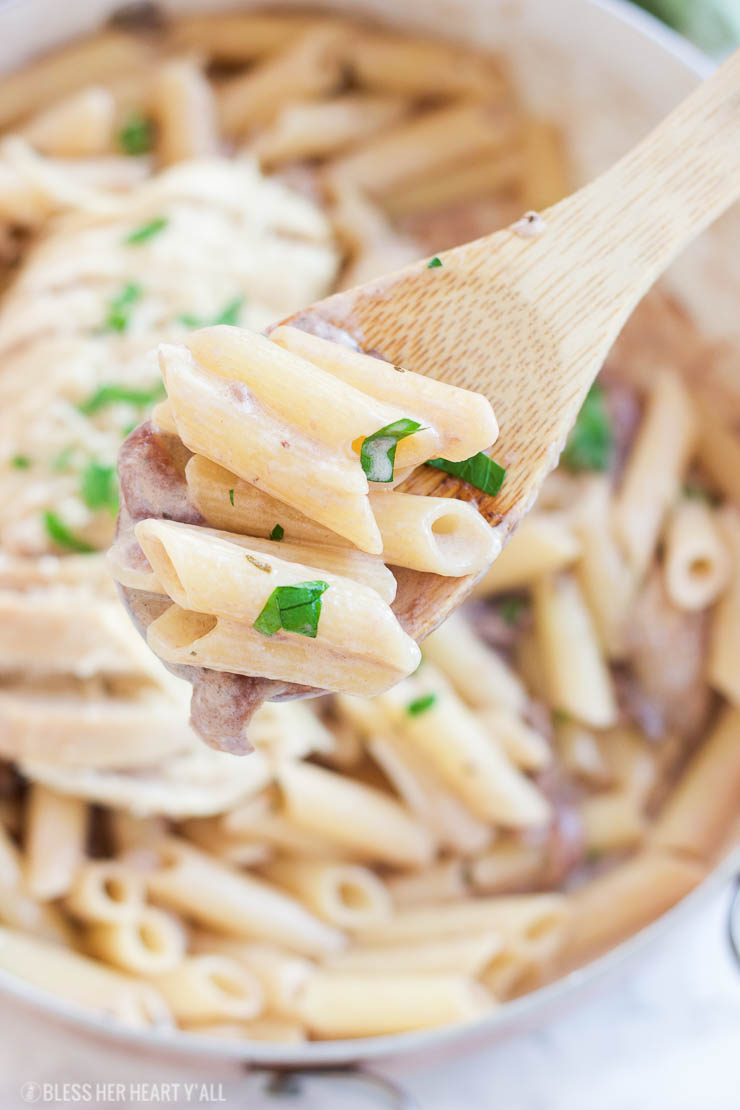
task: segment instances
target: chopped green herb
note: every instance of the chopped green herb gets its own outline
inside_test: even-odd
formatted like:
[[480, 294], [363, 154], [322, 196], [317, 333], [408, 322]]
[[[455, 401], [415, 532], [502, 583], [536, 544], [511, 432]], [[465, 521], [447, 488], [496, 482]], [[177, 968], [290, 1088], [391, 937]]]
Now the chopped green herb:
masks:
[[427, 268], [438, 268], [444, 266], [441, 260], [438, 256], [434, 256], [427, 264]]
[[553, 708], [551, 711], [551, 720], [553, 725], [556, 726], [566, 724], [571, 721], [571, 715], [566, 711], [560, 708]]
[[124, 238], [123, 243], [129, 245], [138, 245], [147, 242], [163, 230], [168, 225], [168, 218], [159, 216], [140, 226]]
[[271, 594], [252, 627], [266, 635], [271, 636], [281, 628], [311, 638], [316, 638], [322, 604], [321, 595], [329, 588], [329, 584], [323, 581], [312, 581], [290, 586], [277, 587]]
[[232, 487], [228, 492], [231, 505], [234, 506], [234, 490]]
[[92, 459], [82, 472], [80, 490], [83, 501], [91, 510], [106, 509], [114, 516], [118, 513], [119, 501], [115, 466], [101, 465]]
[[136, 283], [130, 281], [123, 288], [119, 294], [110, 302], [107, 315], [103, 326], [104, 330], [122, 333], [126, 331], [130, 322], [131, 307], [142, 298], [142, 287]]
[[468, 482], [473, 486], [491, 496], [495, 496], [500, 490], [507, 471], [484, 453], [480, 452], [470, 458], [461, 462], [454, 462], [441, 458], [429, 460], [428, 464], [460, 478]]
[[284, 528], [280, 524], [276, 524], [272, 530], [270, 534], [269, 539], [273, 541], [278, 542], [282, 540], [284, 536]]
[[421, 429], [421, 424], [411, 419], [401, 418], [364, 438], [361, 445], [360, 456], [362, 468], [370, 482], [388, 482], [393, 479], [396, 448], [399, 441]]
[[715, 494], [704, 486], [697, 482], [687, 481], [682, 488], [682, 494], [687, 499], [701, 501], [711, 505], [716, 505], [719, 500]]
[[501, 617], [506, 623], [513, 625], [518, 621], [523, 612], [527, 610], [528, 606], [527, 600], [520, 597], [512, 596], [503, 599], [499, 605], [498, 610]]
[[596, 383], [588, 392], [561, 456], [561, 461], [566, 468], [574, 472], [587, 470], [602, 471], [607, 469], [612, 458], [613, 435], [611, 424], [605, 401], [604, 390]]
[[28, 456], [23, 455], [15, 455], [11, 461], [11, 465], [16, 469], [23, 470], [31, 468], [32, 462]]
[[407, 707], [407, 713], [411, 716], [417, 716], [429, 710], [437, 702], [437, 695], [432, 693], [421, 696], [410, 702]]
[[84, 401], [76, 407], [85, 415], [93, 415], [111, 404], [118, 403], [128, 403], [140, 408], [147, 408], [166, 397], [166, 391], [161, 380], [149, 390], [130, 388], [123, 385], [111, 384], [101, 386]]
[[120, 147], [126, 154], [134, 156], [145, 154], [152, 149], [154, 142], [154, 127], [152, 121], [139, 112], [131, 114], [121, 128], [118, 134], [118, 140]]
[[53, 511], [46, 511], [43, 515], [44, 526], [49, 538], [59, 546], [75, 553], [86, 554], [94, 552], [94, 548], [85, 541], [75, 535]]
[[69, 446], [58, 453], [51, 461], [51, 468], [56, 472], [62, 472], [68, 469], [76, 450], [75, 446]]
[[178, 317], [178, 321], [189, 327], [195, 329], [212, 326], [223, 325], [237, 326], [245, 298], [240, 295], [227, 304], [221, 312], [211, 319], [202, 318], [191, 314], [184, 314]]

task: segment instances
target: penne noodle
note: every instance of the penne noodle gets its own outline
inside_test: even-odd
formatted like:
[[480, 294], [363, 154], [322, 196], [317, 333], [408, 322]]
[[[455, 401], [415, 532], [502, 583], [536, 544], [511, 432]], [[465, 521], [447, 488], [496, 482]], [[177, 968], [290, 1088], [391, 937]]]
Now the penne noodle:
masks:
[[141, 870], [152, 899], [202, 924], [236, 937], [269, 939], [302, 953], [317, 955], [342, 947], [344, 939], [342, 933], [318, 920], [296, 901], [262, 881], [226, 866], [178, 838], [164, 838], [153, 846], [134, 851], [130, 856], [130, 865]]
[[463, 899], [471, 893], [467, 871], [467, 863], [458, 858], [454, 858], [435, 863], [416, 873], [392, 876], [387, 881], [394, 903], [398, 907], [416, 906]]
[[656, 851], [642, 853], [591, 881], [574, 894], [572, 923], [563, 954], [564, 966], [578, 966], [618, 944], [660, 916], [691, 891], [705, 877], [706, 869], [695, 861]]
[[506, 894], [538, 885], [547, 865], [548, 848], [546, 844], [530, 844], [520, 840], [500, 840], [482, 855], [469, 862], [470, 885], [474, 892], [484, 894]]
[[76, 942], [76, 938], [67, 919], [55, 904], [37, 901], [26, 893], [22, 887], [11, 884], [7, 885], [0, 879], [0, 923], [25, 935], [66, 948], [72, 947]]
[[137, 1028], [169, 1024], [169, 1011], [162, 995], [155, 987], [105, 967], [96, 961], [67, 949], [0, 926], [0, 969], [63, 1001], [119, 1020]]
[[197, 818], [180, 824], [179, 832], [204, 851], [228, 864], [241, 868], [252, 868], [268, 862], [273, 858], [274, 850], [270, 845], [229, 836], [223, 831], [218, 818], [209, 818], [201, 819]]
[[383, 199], [384, 209], [391, 218], [417, 217], [426, 213], [432, 213], [441, 208], [493, 197], [513, 190], [521, 181], [523, 168], [521, 150], [505, 148], [492, 154], [485, 155], [448, 172], [400, 186]]
[[[517, 828], [544, 825], [549, 819], [550, 807], [536, 786], [517, 769], [490, 736], [472, 712], [462, 703], [430, 664], [425, 664], [417, 675], [380, 697], [379, 704], [402, 739], [423, 756], [445, 784], [453, 790], [479, 819]], [[426, 703], [422, 712], [409, 711], [409, 706]]]
[[424, 640], [423, 656], [441, 670], [463, 700], [476, 710], [506, 708], [520, 715], [527, 705], [527, 694], [517, 674], [504, 660], [477, 635], [471, 625], [459, 613], [454, 613]]
[[492, 1001], [484, 988], [467, 977], [455, 974], [427, 973], [379, 973], [368, 974], [330, 971], [316, 974], [308, 979], [300, 994], [298, 1011], [312, 1035], [331, 1038], [376, 1036], [447, 1025], [474, 1020], [492, 1007]]
[[552, 762], [553, 752], [546, 738], [532, 727], [522, 718], [507, 708], [489, 708], [480, 710], [477, 717], [516, 767], [528, 772], [536, 772], [542, 770]]
[[88, 922], [105, 923], [135, 922], [143, 907], [145, 896], [145, 883], [140, 875], [117, 860], [86, 860], [78, 870], [66, 894], [65, 907], [74, 916]]
[[[147, 636], [149, 646], [164, 660], [223, 671], [283, 679], [352, 693], [373, 694], [385, 689], [417, 666], [421, 655], [415, 642], [405, 634], [392, 612], [375, 591], [353, 580], [284, 561], [266, 552], [252, 556], [237, 544], [204, 535], [198, 527], [154, 520], [138, 523], [135, 532], [158, 578], [177, 603], [150, 624]], [[319, 572], [325, 588], [314, 642], [307, 648], [304, 637], [281, 629], [269, 636], [253, 627], [277, 587], [301, 585]]]
[[384, 560], [391, 564], [427, 572], [456, 577], [480, 572], [496, 558], [500, 549], [500, 538], [471, 504], [451, 498], [423, 496], [395, 491], [375, 491], [370, 494], [371, 509], [382, 536]]
[[257, 139], [253, 147], [253, 152], [263, 168], [273, 168], [279, 165], [305, 159], [325, 158], [349, 147], [396, 123], [408, 112], [409, 104], [402, 97], [349, 92], [327, 101], [288, 104], [282, 110], [270, 128]]
[[714, 514], [708, 506], [698, 501], [683, 499], [673, 508], [668, 521], [665, 539], [664, 570], [667, 594], [678, 608], [692, 610], [708, 608], [722, 594], [730, 578], [731, 560], [716, 524]]
[[740, 710], [726, 706], [712, 732], [689, 762], [677, 786], [669, 797], [658, 817], [650, 835], [651, 846], [711, 862], [724, 845], [732, 816], [737, 813], [740, 800]]
[[339, 928], [351, 930], [386, 920], [390, 917], [392, 905], [390, 896], [382, 880], [370, 869], [359, 865], [328, 860], [319, 861], [279, 859], [260, 869], [262, 875], [270, 881], [286, 889], [293, 894], [322, 919]]
[[351, 39], [347, 49], [348, 64], [355, 79], [361, 86], [416, 97], [439, 97], [447, 95], [478, 95], [503, 98], [508, 94], [500, 66], [489, 56], [479, 56], [445, 41], [363, 31]]
[[580, 815], [584, 832], [586, 850], [595, 855], [624, 851], [634, 848], [643, 841], [647, 828], [647, 822], [635, 796], [621, 791], [611, 791], [594, 795], [583, 800], [580, 806]]
[[293, 1020], [297, 1014], [297, 997], [304, 984], [314, 971], [315, 965], [305, 958], [297, 956], [271, 944], [247, 942], [205, 933], [197, 933], [192, 940], [193, 952], [205, 954], [220, 954], [243, 965], [259, 979], [263, 990], [266, 1010], [282, 1019]]
[[430, 833], [393, 798], [376, 789], [327, 770], [307, 764], [284, 764], [276, 770], [276, 778], [282, 795], [285, 815], [300, 828], [331, 841], [356, 858], [377, 861], [401, 867], [421, 867], [431, 862], [434, 854], [434, 841]]
[[177, 47], [196, 50], [218, 61], [235, 63], [248, 62], [273, 54], [303, 35], [317, 23], [317, 17], [293, 12], [231, 12], [184, 14], [172, 24], [173, 42]]
[[116, 106], [113, 96], [107, 89], [97, 86], [89, 86], [50, 106], [30, 120], [22, 132], [24, 138], [41, 153], [54, 157], [67, 158], [92, 157], [110, 152], [113, 143]]
[[478, 978], [501, 950], [501, 939], [495, 935], [480, 934], [469, 936], [449, 936], [424, 942], [393, 945], [363, 946], [353, 946], [327, 959], [324, 964], [329, 970], [353, 973], [359, 972], [371, 974], [408, 973], [427, 974], [451, 973]]
[[151, 52], [141, 39], [112, 31], [104, 32], [69, 44], [0, 79], [0, 128], [5, 128], [11, 123], [52, 103], [56, 103], [67, 94], [75, 93], [80, 87], [106, 81], [121, 74], [142, 73], [151, 60]]
[[571, 524], [562, 513], [535, 511], [524, 518], [511, 539], [475, 588], [474, 596], [486, 598], [499, 593], [532, 585], [536, 579], [545, 574], [557, 572], [571, 566], [581, 553], [581, 547]]
[[634, 580], [613, 534], [612, 493], [608, 478], [595, 475], [590, 481], [574, 515], [573, 528], [581, 547], [576, 566], [576, 577], [594, 624], [602, 650], [609, 659], [618, 659], [624, 654], [625, 620], [634, 593]]
[[710, 684], [735, 706], [740, 706], [740, 626], [740, 516], [736, 509], [728, 507], [720, 513], [720, 524], [722, 535], [731, 558], [731, 575], [728, 587], [713, 611], [707, 665], [707, 676]]
[[164, 166], [191, 159], [206, 158], [218, 155], [219, 145], [216, 104], [212, 89], [198, 64], [189, 57], [168, 61], [155, 74], [152, 91], [152, 112], [157, 125], [157, 153]]
[[240, 804], [217, 819], [225, 835], [263, 841], [281, 853], [312, 858], [330, 858], [336, 855], [336, 849], [330, 840], [310, 833], [296, 825], [280, 812], [277, 798], [263, 794]]
[[[444, 457], [454, 461], [463, 461], [478, 451], [491, 446], [497, 438], [498, 428], [490, 402], [482, 395], [395, 366], [391, 363], [355, 350], [341, 343], [331, 342], [297, 328], [283, 325], [271, 332], [270, 339], [284, 349], [380, 402], [396, 404], [401, 412], [414, 414], [424, 423], [431, 425], [439, 435], [439, 448]], [[408, 459], [398, 465], [411, 465]], [[400, 441], [399, 452], [406, 441]]]
[[475, 817], [459, 799], [443, 785], [420, 753], [386, 735], [377, 734], [367, 741], [368, 751], [410, 810], [426, 826], [442, 847], [467, 855], [484, 849], [492, 840], [493, 830], [489, 824]]
[[264, 1001], [262, 989], [257, 976], [236, 961], [223, 955], [186, 956], [174, 969], [154, 977], [154, 983], [165, 999], [176, 1019], [186, 1021], [200, 1021], [230, 1019], [253, 1019], [262, 1012]]
[[695, 447], [697, 431], [694, 405], [684, 386], [676, 374], [664, 371], [656, 376], [649, 395], [646, 410], [630, 453], [614, 505], [614, 525], [617, 538], [624, 550], [631, 570], [637, 579], [643, 578], [653, 556], [666, 513], [676, 498], [685, 468]]
[[341, 84], [343, 59], [342, 50], [346, 32], [341, 25], [328, 23], [309, 30], [277, 55], [254, 69], [225, 81], [218, 90], [219, 113], [224, 132], [230, 137], [240, 137], [252, 130], [269, 124], [280, 111], [292, 103], [317, 98], [330, 93]]
[[426, 180], [432, 175], [449, 172], [463, 161], [481, 158], [499, 152], [508, 145], [514, 134], [515, 120], [511, 112], [495, 102], [468, 102], [431, 109], [366, 142], [353, 151], [327, 164], [326, 173], [329, 181], [357, 186], [374, 198], [382, 201], [400, 188]]
[[142, 906], [134, 919], [111, 921], [99, 921], [88, 926], [83, 935], [83, 943], [87, 951], [104, 961], [132, 975], [144, 977], [170, 972], [181, 964], [185, 955], [186, 943], [185, 931], [180, 921], [170, 914], [151, 906]]
[[610, 674], [598, 643], [594, 626], [577, 583], [571, 577], [544, 577], [536, 584], [533, 594], [537, 639], [551, 702], [558, 709], [586, 724], [596, 727], [606, 727], [616, 722], [617, 710]]
[[496, 934], [506, 943], [539, 941], [547, 937], [561, 936], [569, 920], [569, 900], [563, 894], [528, 894], [465, 899], [433, 905], [425, 905], [400, 909], [387, 923], [358, 931], [358, 941], [372, 944], [391, 944], [408, 943], [470, 933]]
[[24, 840], [24, 885], [32, 896], [42, 901], [54, 899], [66, 893], [70, 888], [77, 870], [84, 859], [88, 820], [88, 809], [85, 802], [76, 798], [59, 794], [39, 784], [32, 784], [27, 804]]

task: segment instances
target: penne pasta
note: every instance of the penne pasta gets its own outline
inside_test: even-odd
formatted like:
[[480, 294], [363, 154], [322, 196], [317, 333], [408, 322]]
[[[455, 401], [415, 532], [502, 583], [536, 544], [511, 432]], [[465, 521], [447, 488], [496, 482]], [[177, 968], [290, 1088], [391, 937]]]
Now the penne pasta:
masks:
[[358, 859], [372, 859], [400, 867], [420, 867], [430, 862], [434, 854], [434, 841], [430, 833], [393, 798], [376, 789], [315, 766], [297, 763], [284, 765], [276, 770], [276, 777], [282, 796], [285, 815], [300, 828], [334, 843]]
[[667, 593], [675, 605], [682, 609], [692, 610], [706, 608], [716, 601], [728, 584], [731, 568], [731, 560], [715, 522], [714, 515], [708, 506], [695, 500], [684, 499], [673, 508], [667, 525], [665, 541], [664, 570]]
[[463, 700], [474, 709], [505, 708], [520, 715], [527, 705], [526, 691], [520, 679], [511, 667], [476, 634], [472, 627], [461, 615], [454, 613], [425, 639], [423, 649], [423, 656], [442, 671]]
[[231, 868], [177, 838], [164, 838], [152, 848], [131, 853], [130, 866], [140, 868], [153, 900], [200, 923], [236, 937], [270, 939], [298, 952], [318, 955], [343, 946], [343, 933], [322, 923], [296, 901], [266, 883]]
[[157, 147], [159, 157], [165, 166], [190, 159], [214, 157], [218, 152], [217, 110], [213, 92], [199, 65], [189, 57], [170, 61], [159, 69], [155, 76], [152, 91], [152, 112], [158, 128]]
[[91, 157], [108, 153], [113, 144], [116, 104], [110, 91], [100, 86], [89, 86], [50, 106], [30, 120], [23, 131], [24, 138], [41, 153], [59, 158], [74, 158]]
[[350, 930], [388, 919], [391, 913], [391, 898], [381, 879], [369, 868], [354, 864], [331, 861], [316, 861], [279, 859], [262, 868], [262, 874], [269, 880], [291, 892], [322, 919], [339, 928]]
[[484, 853], [469, 863], [470, 884], [473, 892], [484, 894], [506, 894], [537, 885], [542, 876], [547, 865], [547, 844], [529, 844], [522, 840], [500, 840]]
[[174, 916], [154, 907], [142, 906], [134, 919], [109, 921], [99, 921], [88, 926], [83, 935], [83, 944], [87, 951], [107, 963], [135, 976], [147, 977], [171, 972], [181, 964], [185, 955], [186, 939], [183, 926]]
[[467, 897], [470, 893], [470, 888], [467, 863], [458, 857], [435, 863], [418, 873], [396, 875], [388, 879], [388, 884], [394, 903], [398, 907], [413, 906], [458, 900]]
[[695, 446], [697, 433], [695, 411], [691, 398], [676, 374], [665, 371], [657, 375], [648, 398], [647, 406], [623, 475], [614, 506], [614, 525], [617, 537], [626, 555], [629, 566], [636, 578], [643, 578], [652, 557], [667, 511], [676, 498], [684, 471]]
[[571, 715], [583, 723], [597, 727], [606, 727], [616, 722], [617, 710], [610, 674], [598, 643], [594, 626], [577, 583], [570, 576], [544, 577], [536, 585], [533, 593], [537, 641], [551, 702], [558, 709]]
[[31, 788], [27, 805], [24, 838], [24, 882], [29, 894], [42, 901], [54, 899], [66, 893], [72, 884], [75, 873], [84, 858], [88, 818], [88, 808], [83, 800], [58, 794], [39, 784], [34, 784]]
[[324, 964], [330, 970], [350, 973], [387, 974], [393, 973], [444, 974], [457, 974], [478, 978], [501, 950], [501, 940], [495, 935], [480, 934], [469, 936], [449, 936], [419, 943], [371, 946], [355, 945], [327, 959]]
[[506, 88], [501, 70], [495, 59], [476, 55], [469, 51], [440, 40], [364, 32], [353, 37], [347, 51], [348, 64], [359, 84], [374, 89], [386, 90], [415, 97], [438, 97], [446, 95], [462, 95], [505, 96]]
[[297, 1013], [297, 1001], [300, 990], [314, 972], [315, 966], [312, 962], [271, 944], [246, 942], [206, 933], [198, 933], [193, 937], [192, 945], [194, 952], [209, 955], [215, 953], [241, 964], [257, 977], [262, 987], [266, 1010], [284, 1020], [295, 1020]]
[[86, 860], [78, 870], [66, 894], [65, 905], [74, 916], [88, 922], [116, 923], [137, 921], [145, 900], [145, 885], [141, 876], [116, 860]]
[[511, 539], [475, 588], [474, 596], [486, 598], [499, 593], [532, 585], [536, 579], [545, 574], [553, 573], [571, 566], [580, 555], [581, 547], [572, 526], [562, 513], [535, 511], [525, 517]]
[[726, 707], [714, 728], [702, 746], [689, 762], [677, 786], [660, 813], [650, 835], [651, 845], [658, 849], [676, 852], [710, 862], [726, 842], [732, 815], [737, 812], [737, 801], [740, 790], [740, 710]]
[[492, 1007], [492, 1001], [484, 988], [465, 976], [453, 974], [381, 973], [328, 972], [316, 974], [309, 978], [300, 994], [298, 1012], [310, 1031], [316, 1036], [340, 1038], [384, 1035], [469, 1021], [480, 1016]]
[[602, 650], [609, 659], [621, 659], [625, 650], [625, 621], [634, 592], [634, 580], [614, 535], [612, 512], [612, 490], [606, 477], [594, 476], [590, 481], [573, 519], [573, 529], [580, 545], [580, 552], [576, 565], [576, 577], [596, 630]]
[[532, 727], [522, 718], [507, 708], [485, 708], [479, 712], [477, 717], [516, 767], [528, 772], [541, 771], [552, 762], [553, 755], [552, 750], [546, 738]]
[[610, 791], [587, 798], [581, 803], [580, 812], [587, 850], [595, 856], [607, 853], [625, 851], [636, 847], [643, 841], [647, 828], [647, 821], [635, 796], [621, 791]]
[[316, 16], [287, 12], [271, 12], [234, 11], [230, 12], [184, 14], [173, 23], [172, 32], [174, 44], [181, 48], [197, 50], [218, 61], [236, 63], [247, 62], [273, 54], [304, 34], [316, 23]]
[[261, 1013], [264, 1000], [259, 980], [255, 975], [236, 961], [220, 955], [186, 956], [176, 967], [155, 977], [154, 981], [176, 1019], [186, 1021], [219, 1021], [225, 1019], [253, 1019]]

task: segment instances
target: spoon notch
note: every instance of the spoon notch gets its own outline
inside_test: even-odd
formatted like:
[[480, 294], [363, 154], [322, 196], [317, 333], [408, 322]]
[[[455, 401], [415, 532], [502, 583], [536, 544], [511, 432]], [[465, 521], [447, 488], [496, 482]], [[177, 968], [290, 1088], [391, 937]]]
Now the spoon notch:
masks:
[[[348, 335], [362, 348], [404, 367], [486, 395], [493, 404], [501, 430], [493, 455], [508, 471], [500, 494], [490, 498], [453, 476], [428, 466], [418, 469], [401, 488], [419, 494], [454, 497], [472, 501], [505, 542], [534, 501], [547, 474], [554, 467], [585, 396], [630, 312], [677, 255], [740, 196], [740, 51], [734, 54], [636, 147], [596, 180], [539, 215], [541, 221], [515, 226], [440, 254], [441, 265], [415, 264], [379, 280], [334, 295], [284, 322], [322, 336]], [[395, 609], [411, 636], [422, 639], [463, 600], [473, 586], [474, 576], [454, 579], [401, 570]]]

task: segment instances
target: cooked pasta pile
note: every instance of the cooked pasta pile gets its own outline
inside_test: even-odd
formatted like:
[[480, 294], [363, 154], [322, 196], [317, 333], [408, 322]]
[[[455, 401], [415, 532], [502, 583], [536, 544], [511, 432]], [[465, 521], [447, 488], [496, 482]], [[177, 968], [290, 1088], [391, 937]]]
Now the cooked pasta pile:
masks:
[[[314, 15], [188, 16], [166, 27], [111, 29], [0, 81], [0, 253], [2, 261], [0, 420], [0, 967], [49, 993], [130, 1024], [169, 1026], [219, 1037], [279, 1041], [375, 1035], [470, 1020], [604, 952], [669, 908], [699, 882], [732, 836], [740, 795], [740, 410], [736, 351], [706, 343], [666, 293], [652, 294], [629, 323], [537, 504], [464, 609], [423, 643], [420, 669], [374, 700], [345, 696], [266, 704], [254, 715], [248, 759], [205, 748], [187, 723], [188, 687], [160, 666], [129, 623], [103, 563], [119, 501], [113, 465], [121, 440], [163, 401], [158, 366], [146, 354], [162, 339], [178, 352], [212, 341], [217, 323], [259, 329], [329, 292], [500, 227], [566, 193], [569, 168], [555, 127], [525, 115], [501, 60]], [[257, 560], [316, 541], [298, 508], [262, 496], [200, 452], [174, 458], [204, 529], [249, 535]], [[385, 605], [395, 585], [379, 557], [336, 545], [332, 574], [348, 563]], [[156, 573], [121, 539], [110, 560], [126, 588], [152, 591]], [[379, 507], [375, 519], [397, 566], [410, 556]], [[143, 536], [155, 557], [166, 527]], [[283, 350], [309, 338], [282, 333]]]

